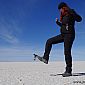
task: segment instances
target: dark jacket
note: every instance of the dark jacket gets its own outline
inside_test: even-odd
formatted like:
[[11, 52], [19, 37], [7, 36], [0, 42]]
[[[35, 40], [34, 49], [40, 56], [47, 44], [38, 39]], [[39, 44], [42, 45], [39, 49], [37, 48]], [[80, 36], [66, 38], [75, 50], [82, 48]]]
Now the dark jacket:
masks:
[[56, 22], [61, 28], [61, 33], [68, 33], [72, 34], [75, 33], [74, 24], [75, 26], [75, 21], [80, 22], [82, 20], [81, 16], [76, 13], [73, 9], [70, 9], [69, 11], [69, 15], [64, 16], [62, 20], [62, 23], [58, 21]]

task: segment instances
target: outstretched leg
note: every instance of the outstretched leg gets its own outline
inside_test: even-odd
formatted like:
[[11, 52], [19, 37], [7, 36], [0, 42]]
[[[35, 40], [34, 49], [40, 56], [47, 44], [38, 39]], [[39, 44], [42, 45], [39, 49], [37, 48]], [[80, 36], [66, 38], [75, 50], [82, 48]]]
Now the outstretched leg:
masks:
[[64, 41], [63, 35], [61, 33], [60, 35], [53, 37], [47, 40], [45, 47], [45, 50], [43, 58], [48, 61], [49, 59], [49, 55], [53, 44], [55, 44], [60, 43]]

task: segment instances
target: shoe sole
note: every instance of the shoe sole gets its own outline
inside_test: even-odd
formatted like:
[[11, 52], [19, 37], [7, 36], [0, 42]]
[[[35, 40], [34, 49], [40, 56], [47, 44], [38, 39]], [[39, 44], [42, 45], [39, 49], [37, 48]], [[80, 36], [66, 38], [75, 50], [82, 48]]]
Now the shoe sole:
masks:
[[62, 74], [63, 77], [67, 77], [72, 76], [72, 74]]
[[35, 61], [37, 57], [38, 59], [46, 64], [48, 64], [48, 62], [46, 60], [39, 56], [35, 54], [32, 55], [34, 55], [34, 59]]

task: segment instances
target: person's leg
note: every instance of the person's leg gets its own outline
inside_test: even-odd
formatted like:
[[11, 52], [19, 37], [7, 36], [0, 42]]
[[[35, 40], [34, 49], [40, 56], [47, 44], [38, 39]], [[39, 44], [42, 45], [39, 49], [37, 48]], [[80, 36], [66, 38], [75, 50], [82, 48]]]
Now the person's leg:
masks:
[[61, 33], [60, 35], [53, 37], [47, 40], [45, 47], [45, 50], [43, 58], [47, 60], [48, 61], [49, 60], [49, 56], [52, 46], [52, 44], [55, 44], [60, 43], [64, 41], [63, 36]]
[[69, 34], [65, 34], [64, 39], [64, 52], [65, 56], [66, 68], [66, 72], [71, 73], [72, 71], [72, 61], [71, 50], [72, 46], [75, 36], [76, 35]]

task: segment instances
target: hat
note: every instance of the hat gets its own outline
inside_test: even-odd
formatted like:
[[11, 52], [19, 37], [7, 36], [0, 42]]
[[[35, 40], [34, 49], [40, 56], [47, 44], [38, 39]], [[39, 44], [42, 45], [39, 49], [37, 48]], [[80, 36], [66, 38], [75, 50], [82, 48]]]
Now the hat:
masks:
[[67, 4], [65, 2], [61, 2], [58, 6], [58, 9], [61, 9], [63, 7], [67, 7]]

